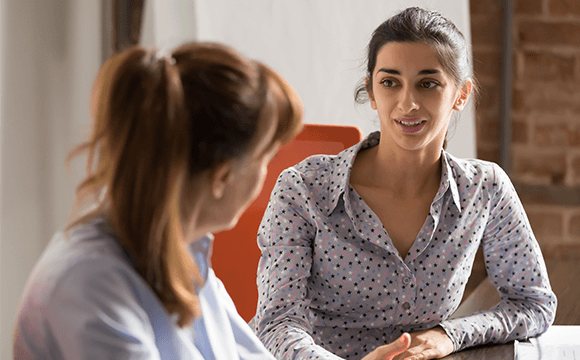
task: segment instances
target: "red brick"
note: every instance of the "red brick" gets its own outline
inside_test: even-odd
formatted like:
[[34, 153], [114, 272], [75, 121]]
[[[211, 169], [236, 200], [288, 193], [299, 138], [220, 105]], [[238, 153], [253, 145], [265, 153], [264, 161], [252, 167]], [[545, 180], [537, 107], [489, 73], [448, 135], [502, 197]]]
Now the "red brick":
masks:
[[473, 45], [494, 45], [501, 46], [502, 42], [502, 20], [501, 16], [492, 14], [491, 16], [484, 15], [484, 16], [479, 15], [471, 17], [471, 27], [472, 41]]
[[568, 230], [569, 231], [569, 235], [573, 237], [580, 238], [580, 215], [576, 215], [571, 217]]
[[560, 260], [580, 260], [580, 244], [572, 243], [547, 243], [543, 244], [540, 244], [543, 255], [545, 259]]
[[535, 144], [544, 147], [549, 146], [570, 147], [580, 146], [580, 127], [578, 124], [568, 123], [548, 123], [546, 124], [538, 124], [535, 128]]
[[543, 206], [554, 205], [561, 206], [563, 211], [567, 211], [571, 207], [578, 207], [580, 203], [580, 186], [575, 186], [561, 185], [555, 186], [552, 184], [544, 185], [540, 185], [522, 181], [522, 180], [514, 181], [514, 185], [520, 197], [520, 200], [525, 204], [538, 204]]
[[516, 85], [519, 87], [512, 92], [512, 110], [519, 111], [524, 111], [527, 113], [539, 112], [540, 113], [549, 113], [555, 118], [563, 116], [568, 112], [580, 112], [580, 84], [572, 82], [521, 81]]
[[547, 211], [536, 210], [532, 211], [528, 211], [527, 214], [533, 231], [535, 235], [538, 240], [545, 238], [563, 237], [563, 215], [560, 213], [549, 212]]
[[573, 128], [569, 129], [568, 136], [568, 145], [572, 147], [579, 147], [580, 145], [580, 126], [577, 125], [576, 128]]
[[473, 15], [482, 15], [497, 14], [501, 14], [502, 4], [502, 0], [470, 0], [470, 13]]
[[478, 141], [480, 141], [493, 144], [497, 143], [500, 136], [500, 123], [497, 117], [481, 117], [478, 122], [476, 133]]
[[514, 6], [514, 10], [515, 14], [525, 14], [536, 15], [542, 13], [542, 0], [516, 0]]
[[578, 156], [576, 156], [572, 161], [572, 169], [573, 183], [576, 184], [580, 184], [580, 155]]
[[528, 142], [528, 124], [524, 121], [518, 121], [512, 120], [511, 127], [511, 142], [513, 143], [520, 144], [524, 144]]
[[540, 124], [535, 127], [535, 144], [542, 147], [557, 146], [566, 146], [568, 142], [568, 138], [567, 127], [565, 124]]
[[525, 109], [524, 101], [524, 93], [521, 89], [512, 88], [511, 105], [511, 109], [516, 111], [520, 111]]
[[550, 0], [548, 8], [550, 13], [556, 15], [567, 15], [571, 14], [580, 15], [580, 2], [577, 0]]
[[546, 22], [525, 20], [526, 21], [520, 21], [517, 27], [517, 38], [523, 45], [532, 44], [566, 45], [580, 45], [580, 24], [575, 23]]
[[488, 77], [499, 80], [501, 79], [501, 62], [502, 60], [500, 50], [494, 51], [473, 51], [473, 59], [474, 71], [476, 78]]
[[[491, 112], [495, 113], [499, 113], [500, 97], [500, 86], [499, 82], [494, 84], [482, 84], [478, 96], [477, 103], [477, 107], [478, 111], [489, 113]], [[494, 110], [496, 111], [489, 111]]]
[[500, 158], [499, 147], [487, 148], [481, 147], [483, 146], [478, 146], [477, 151], [477, 157], [480, 159], [498, 163], [500, 162]]
[[526, 80], [544, 80], [548, 81], [572, 79], [574, 77], [576, 61], [576, 57], [573, 55], [560, 55], [548, 52], [527, 51], [523, 53], [524, 64], [523, 75]]
[[[564, 153], [558, 154], [545, 154], [536, 152], [524, 151], [514, 152], [512, 163], [514, 174], [521, 177], [530, 178], [540, 181], [547, 181], [553, 184], [562, 184], [565, 178], [567, 166], [566, 165], [566, 158]], [[579, 167], [580, 165], [580, 158], [579, 160]]]

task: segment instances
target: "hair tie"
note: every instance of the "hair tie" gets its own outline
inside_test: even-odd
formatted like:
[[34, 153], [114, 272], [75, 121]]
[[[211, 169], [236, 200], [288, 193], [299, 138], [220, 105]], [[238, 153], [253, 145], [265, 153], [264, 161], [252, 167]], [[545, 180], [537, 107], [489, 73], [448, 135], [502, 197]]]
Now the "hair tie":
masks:
[[175, 65], [176, 63], [176, 59], [166, 50], [159, 50], [155, 55], [158, 60], [164, 60], [168, 62], [172, 65]]

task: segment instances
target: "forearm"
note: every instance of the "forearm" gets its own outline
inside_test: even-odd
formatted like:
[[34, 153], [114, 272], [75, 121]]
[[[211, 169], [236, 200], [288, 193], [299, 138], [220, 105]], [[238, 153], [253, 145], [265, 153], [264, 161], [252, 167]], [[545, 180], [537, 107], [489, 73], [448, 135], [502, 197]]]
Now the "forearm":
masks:
[[504, 343], [509, 341], [531, 337], [541, 333], [549, 327], [554, 319], [557, 301], [550, 287], [548, 276], [539, 246], [534, 236], [522, 205], [510, 180], [503, 170], [495, 164], [492, 185], [487, 187], [490, 191], [489, 215], [481, 241], [489, 281], [499, 292], [501, 301], [491, 309], [460, 318], [445, 321], [441, 324], [453, 341], [455, 351], [468, 347], [488, 343]]
[[285, 360], [327, 359], [328, 360], [338, 360], [342, 359], [318, 345], [315, 344], [313, 339], [309, 332], [291, 322], [282, 322], [264, 332], [261, 338], [269, 351], [273, 354], [276, 359]]
[[445, 321], [441, 325], [450, 337], [454, 345], [454, 352], [473, 346], [489, 343], [505, 343], [510, 341], [532, 337], [542, 333], [552, 324], [554, 317], [556, 304], [553, 294], [548, 293], [539, 302], [535, 300], [529, 301], [505, 299], [491, 309], [463, 317]]

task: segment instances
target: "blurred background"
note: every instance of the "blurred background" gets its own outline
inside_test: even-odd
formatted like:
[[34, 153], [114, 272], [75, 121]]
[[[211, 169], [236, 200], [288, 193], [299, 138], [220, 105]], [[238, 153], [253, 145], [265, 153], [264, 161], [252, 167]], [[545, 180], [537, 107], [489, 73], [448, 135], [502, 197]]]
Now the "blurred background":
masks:
[[[410, 5], [417, 5], [441, 12], [456, 24], [472, 44], [475, 75], [482, 86], [478, 104], [464, 111], [450, 142], [449, 152], [461, 157], [475, 157], [500, 163], [508, 172], [523, 202], [546, 258], [580, 258], [580, 2], [576, 0], [379, 0], [256, 0], [252, 1], [208, 0], [0, 0], [0, 359], [12, 359], [11, 339], [14, 316], [26, 279], [52, 234], [63, 226], [73, 199], [74, 187], [82, 178], [84, 166], [82, 157], [74, 161], [67, 172], [64, 161], [68, 151], [88, 136], [90, 128], [89, 100], [92, 81], [102, 61], [112, 53], [134, 43], [170, 48], [184, 41], [201, 40], [226, 42], [248, 57], [263, 61], [278, 71], [294, 85], [304, 100], [307, 122], [358, 125], [365, 135], [378, 128], [377, 117], [365, 106], [354, 106], [353, 95], [356, 84], [364, 77], [365, 48], [373, 30], [389, 16]], [[473, 276], [486, 276], [479, 257]]]

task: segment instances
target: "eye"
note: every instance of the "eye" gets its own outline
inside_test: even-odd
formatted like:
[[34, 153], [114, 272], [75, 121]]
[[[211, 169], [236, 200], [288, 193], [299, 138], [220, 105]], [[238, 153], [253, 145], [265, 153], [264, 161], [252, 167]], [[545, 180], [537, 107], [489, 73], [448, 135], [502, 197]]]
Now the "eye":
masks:
[[427, 89], [429, 89], [433, 88], [437, 86], [440, 86], [440, 84], [434, 81], [424, 81], [420, 83], [420, 87]]
[[393, 87], [397, 84], [392, 80], [389, 79], [385, 79], [380, 82], [383, 86], [388, 88]]

